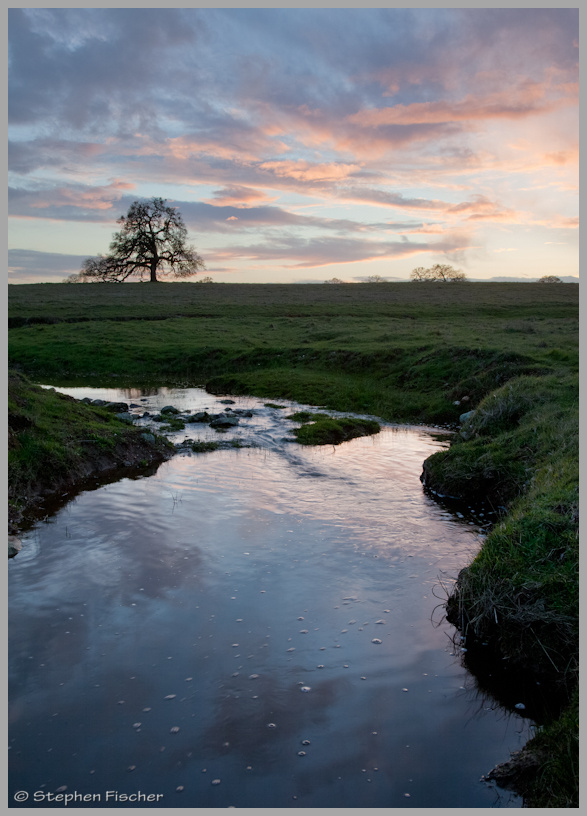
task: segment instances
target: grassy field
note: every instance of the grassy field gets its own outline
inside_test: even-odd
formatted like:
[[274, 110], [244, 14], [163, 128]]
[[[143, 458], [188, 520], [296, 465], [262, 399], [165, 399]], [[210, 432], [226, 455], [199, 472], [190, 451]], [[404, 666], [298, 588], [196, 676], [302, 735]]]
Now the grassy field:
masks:
[[214, 393], [248, 393], [269, 398], [287, 398], [335, 410], [369, 413], [387, 420], [459, 425], [459, 415], [473, 410], [448, 451], [435, 454], [423, 466], [427, 487], [448, 495], [489, 498], [503, 512], [475, 561], [461, 573], [447, 604], [448, 616], [472, 640], [491, 640], [503, 657], [536, 674], [557, 680], [572, 700], [561, 718], [547, 725], [529, 745], [541, 758], [533, 784], [525, 792], [532, 807], [577, 807], [577, 703], [578, 607], [578, 285], [569, 284], [470, 284], [244, 285], [183, 283], [86, 285], [48, 284], [9, 287], [9, 364], [42, 383], [148, 384], [204, 385]]

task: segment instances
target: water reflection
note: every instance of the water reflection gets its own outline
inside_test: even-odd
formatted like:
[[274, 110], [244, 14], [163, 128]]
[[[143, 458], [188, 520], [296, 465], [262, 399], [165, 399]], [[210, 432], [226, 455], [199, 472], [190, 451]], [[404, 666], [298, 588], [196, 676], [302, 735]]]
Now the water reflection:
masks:
[[[479, 547], [477, 527], [457, 518], [423, 494], [419, 480], [422, 460], [440, 445], [424, 429], [386, 430], [376, 437], [356, 440], [336, 448], [303, 448], [283, 441], [287, 420], [252, 400], [245, 401], [256, 410], [250, 425], [261, 429], [268, 447], [174, 457], [149, 478], [127, 479], [87, 492], [24, 536], [24, 548], [11, 563], [11, 785], [16, 789], [145, 790], [164, 793], [165, 807], [493, 807], [495, 795], [479, 778], [525, 742], [529, 725], [517, 715], [507, 719], [494, 710], [478, 714], [466, 688], [468, 674], [453, 651], [450, 626], [430, 623], [438, 603], [432, 591], [440, 572], [453, 577]], [[161, 404], [192, 398], [191, 411], [216, 398], [199, 393], [148, 396]], [[520, 806], [513, 796], [499, 805]]]

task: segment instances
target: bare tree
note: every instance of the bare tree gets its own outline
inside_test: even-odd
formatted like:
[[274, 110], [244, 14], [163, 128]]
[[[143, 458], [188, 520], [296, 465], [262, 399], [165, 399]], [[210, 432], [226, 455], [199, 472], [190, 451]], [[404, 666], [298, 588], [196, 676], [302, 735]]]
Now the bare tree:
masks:
[[450, 283], [464, 281], [468, 280], [464, 272], [455, 269], [451, 266], [447, 264], [436, 264], [430, 268], [418, 267], [412, 270], [410, 277], [411, 281], [428, 282], [445, 282]]
[[375, 274], [375, 275], [368, 276], [365, 280], [366, 283], [383, 283], [387, 282], [385, 278], [379, 275]]
[[344, 281], [336, 277], [332, 278], [324, 281], [325, 284], [342, 284], [345, 282]]
[[110, 248], [110, 254], [89, 258], [83, 263], [80, 278], [87, 281], [122, 282], [132, 277], [157, 283], [159, 277], [187, 278], [206, 268], [204, 262], [194, 249], [186, 244], [187, 231], [180, 213], [176, 208], [166, 205], [166, 200], [157, 197], [147, 200], [136, 200], [130, 207], [126, 216], [121, 216], [116, 223], [123, 225], [119, 232], [114, 233]]

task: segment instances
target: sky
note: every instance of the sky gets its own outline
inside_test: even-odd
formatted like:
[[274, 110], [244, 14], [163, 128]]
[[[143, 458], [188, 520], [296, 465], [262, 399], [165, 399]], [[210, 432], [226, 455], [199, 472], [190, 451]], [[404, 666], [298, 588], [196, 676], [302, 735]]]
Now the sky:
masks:
[[159, 196], [178, 208], [189, 231], [189, 240], [206, 262], [206, 275], [225, 282], [322, 282], [333, 278], [358, 283], [375, 274], [390, 280], [408, 280], [412, 268], [448, 262], [476, 280], [578, 275], [578, 9], [210, 8], [8, 8], [9, 64], [9, 283], [58, 282], [79, 270], [84, 258], [107, 253], [118, 219], [136, 199]]

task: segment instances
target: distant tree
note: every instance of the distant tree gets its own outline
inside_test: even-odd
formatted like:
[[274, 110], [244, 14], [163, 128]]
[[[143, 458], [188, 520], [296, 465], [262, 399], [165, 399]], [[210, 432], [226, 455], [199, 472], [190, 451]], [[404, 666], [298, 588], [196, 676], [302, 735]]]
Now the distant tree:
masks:
[[206, 268], [204, 262], [194, 249], [186, 244], [187, 231], [180, 213], [176, 208], [166, 205], [166, 200], [157, 197], [147, 200], [136, 200], [130, 207], [126, 216], [121, 216], [116, 223], [123, 225], [119, 232], [114, 233], [110, 248], [110, 254], [89, 258], [83, 264], [79, 277], [86, 281], [121, 282], [131, 278], [158, 282], [158, 274], [162, 277], [187, 278]]
[[84, 281], [82, 277], [81, 278], [81, 273], [72, 273], [61, 282], [71, 284], [76, 283], [83, 283]]
[[323, 282], [326, 284], [342, 284], [345, 282], [344, 281], [336, 277], [334, 277]]
[[196, 281], [195, 282], [199, 284], [203, 284], [214, 283], [214, 282], [213, 278], [209, 276], [204, 276], [206, 277], [201, 278]]
[[383, 283], [387, 282], [385, 278], [379, 275], [370, 275], [372, 276], [368, 276], [365, 280], [366, 283]]
[[559, 277], [552, 275], [548, 275], [540, 278], [537, 282], [540, 283], [563, 283], [563, 282]]
[[455, 269], [451, 266], [447, 264], [436, 264], [430, 268], [418, 267], [412, 270], [410, 277], [411, 281], [428, 282], [458, 282], [468, 280], [464, 272]]

